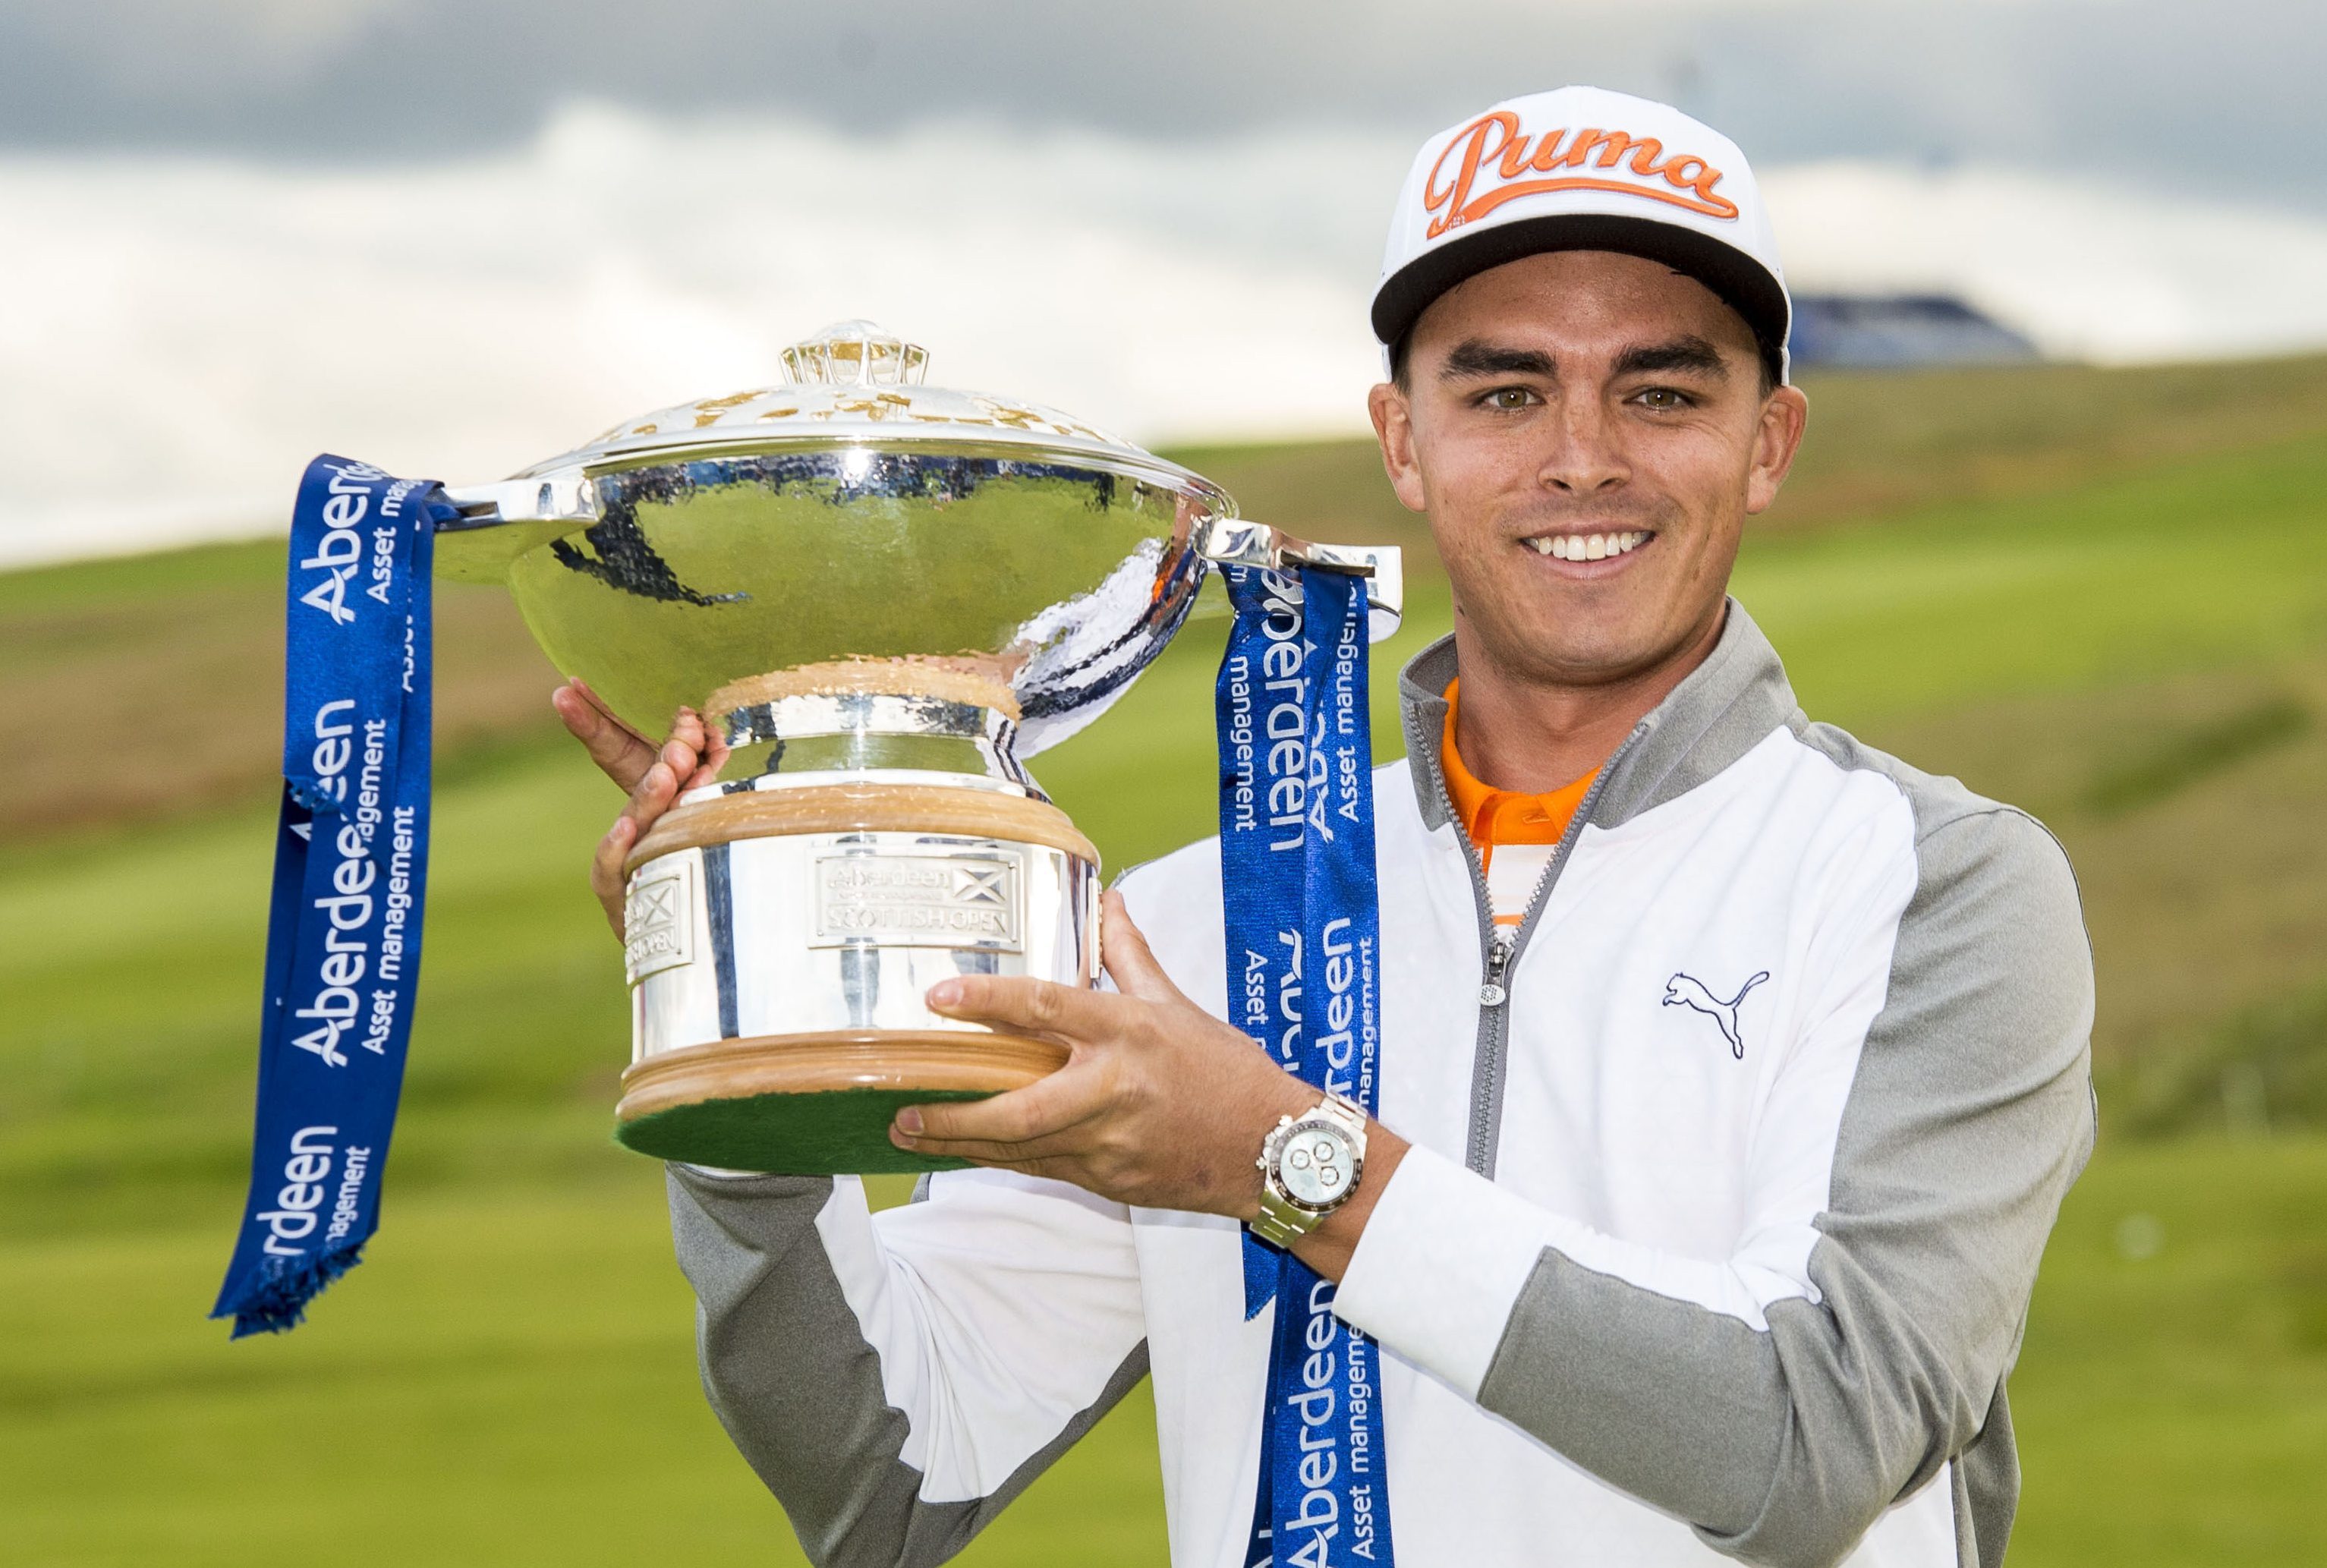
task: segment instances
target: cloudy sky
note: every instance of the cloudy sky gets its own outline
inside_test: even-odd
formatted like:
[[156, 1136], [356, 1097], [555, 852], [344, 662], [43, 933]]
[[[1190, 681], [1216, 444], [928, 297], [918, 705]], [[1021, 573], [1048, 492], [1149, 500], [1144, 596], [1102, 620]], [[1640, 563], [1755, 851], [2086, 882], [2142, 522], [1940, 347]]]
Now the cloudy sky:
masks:
[[1651, 7], [1564, 0], [1182, 0], [1149, 7], [1079, 0], [893, 0], [875, 8], [769, 0], [9, 0], [0, 22], [0, 564], [275, 527], [303, 459], [325, 447], [455, 481], [492, 477], [563, 450], [629, 413], [765, 381], [781, 345], [836, 317], [867, 314], [931, 347], [935, 379], [1032, 397], [1150, 441], [1358, 429], [1376, 359], [1363, 321], [1388, 208], [1412, 150], [1425, 135], [1508, 94], [1581, 79], [1669, 99], [1733, 135], [1761, 172], [1797, 289], [1942, 288], [1966, 294], [2061, 354], [2113, 362], [2287, 350], [2327, 343], [2327, 121], [2313, 78], [2327, 51], [2327, 5], [2309, 0], [1674, 0]]

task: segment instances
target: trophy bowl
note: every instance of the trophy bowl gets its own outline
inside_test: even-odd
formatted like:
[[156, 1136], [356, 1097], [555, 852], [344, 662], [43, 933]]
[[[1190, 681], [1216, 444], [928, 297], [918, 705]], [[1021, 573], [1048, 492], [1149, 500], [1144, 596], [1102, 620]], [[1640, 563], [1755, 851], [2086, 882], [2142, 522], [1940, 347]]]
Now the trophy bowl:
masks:
[[438, 574], [506, 583], [547, 656], [644, 735], [661, 735], [681, 705], [696, 708], [730, 749], [715, 781], [686, 793], [629, 854], [624, 940], [634, 1030], [616, 1137], [640, 1153], [718, 1168], [809, 1174], [932, 1169], [942, 1163], [894, 1148], [885, 1129], [902, 1104], [982, 1097], [1024, 1085], [1064, 1063], [1062, 1046], [939, 1016], [922, 1001], [929, 985], [952, 974], [1026, 975], [1087, 986], [1098, 978], [1099, 854], [1033, 780], [1023, 760], [1088, 725], [1118, 698], [1187, 618], [1210, 563], [1322, 565], [1366, 574], [1378, 636], [1396, 623], [1399, 587], [1396, 550], [1313, 546], [1238, 518], [1231, 498], [1202, 477], [1055, 411], [1032, 404], [926, 386], [924, 350], [855, 321], [785, 350], [786, 384], [649, 414], [503, 482], [449, 490], [463, 517], [437, 535]]

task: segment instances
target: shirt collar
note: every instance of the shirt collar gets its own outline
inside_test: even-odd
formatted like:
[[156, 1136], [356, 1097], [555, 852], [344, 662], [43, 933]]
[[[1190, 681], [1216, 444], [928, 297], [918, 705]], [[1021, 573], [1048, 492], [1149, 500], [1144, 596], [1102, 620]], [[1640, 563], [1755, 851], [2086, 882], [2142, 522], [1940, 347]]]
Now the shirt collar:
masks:
[[1440, 750], [1441, 764], [1455, 816], [1474, 844], [1483, 849], [1498, 844], [1556, 844], [1560, 839], [1599, 772], [1598, 767], [1558, 790], [1532, 795], [1496, 789], [1476, 779], [1463, 761], [1455, 743], [1460, 678], [1449, 681], [1444, 691], [1445, 712]]
[[[1774, 650], [1742, 605], [1731, 599], [1722, 636], [1710, 657], [1640, 723], [1633, 742], [1604, 783], [1591, 816], [1595, 826], [1612, 827], [1688, 791], [1723, 770], [1778, 727], [1807, 724]], [[1442, 763], [1448, 687], [1457, 675], [1453, 639], [1450, 635], [1426, 647], [1406, 664], [1400, 677], [1401, 712], [1413, 783], [1425, 827], [1435, 827], [1450, 819], [1450, 797]]]

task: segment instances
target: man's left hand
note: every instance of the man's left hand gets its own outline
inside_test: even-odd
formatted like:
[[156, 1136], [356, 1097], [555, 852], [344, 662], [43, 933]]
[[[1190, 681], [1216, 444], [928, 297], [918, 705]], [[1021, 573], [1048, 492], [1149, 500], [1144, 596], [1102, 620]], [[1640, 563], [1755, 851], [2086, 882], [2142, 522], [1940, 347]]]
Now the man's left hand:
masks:
[[1262, 1182], [1255, 1160], [1278, 1117], [1313, 1107], [1319, 1093], [1281, 1069], [1242, 1031], [1206, 1013], [1178, 990], [1156, 961], [1117, 893], [1108, 892], [1103, 904], [1104, 966], [1118, 989], [1114, 994], [1023, 977], [967, 975], [941, 981], [928, 992], [930, 1006], [948, 1016], [1059, 1041], [1071, 1052], [1066, 1066], [1029, 1086], [983, 1101], [910, 1106], [899, 1113], [890, 1136], [901, 1147], [1064, 1181], [1108, 1199], [1132, 1205], [1221, 1214], [1247, 1221], [1257, 1212]]

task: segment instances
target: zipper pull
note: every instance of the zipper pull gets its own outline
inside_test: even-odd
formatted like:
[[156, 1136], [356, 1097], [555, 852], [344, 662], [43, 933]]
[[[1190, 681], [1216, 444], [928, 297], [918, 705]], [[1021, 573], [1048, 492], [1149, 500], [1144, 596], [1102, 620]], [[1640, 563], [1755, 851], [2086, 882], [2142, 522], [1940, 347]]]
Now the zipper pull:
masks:
[[1500, 1007], [1507, 1001], [1508, 994], [1502, 982], [1516, 945], [1516, 937], [1509, 929], [1499, 925], [1493, 929], [1491, 938], [1483, 983], [1479, 991], [1479, 1003], [1483, 1007]]

